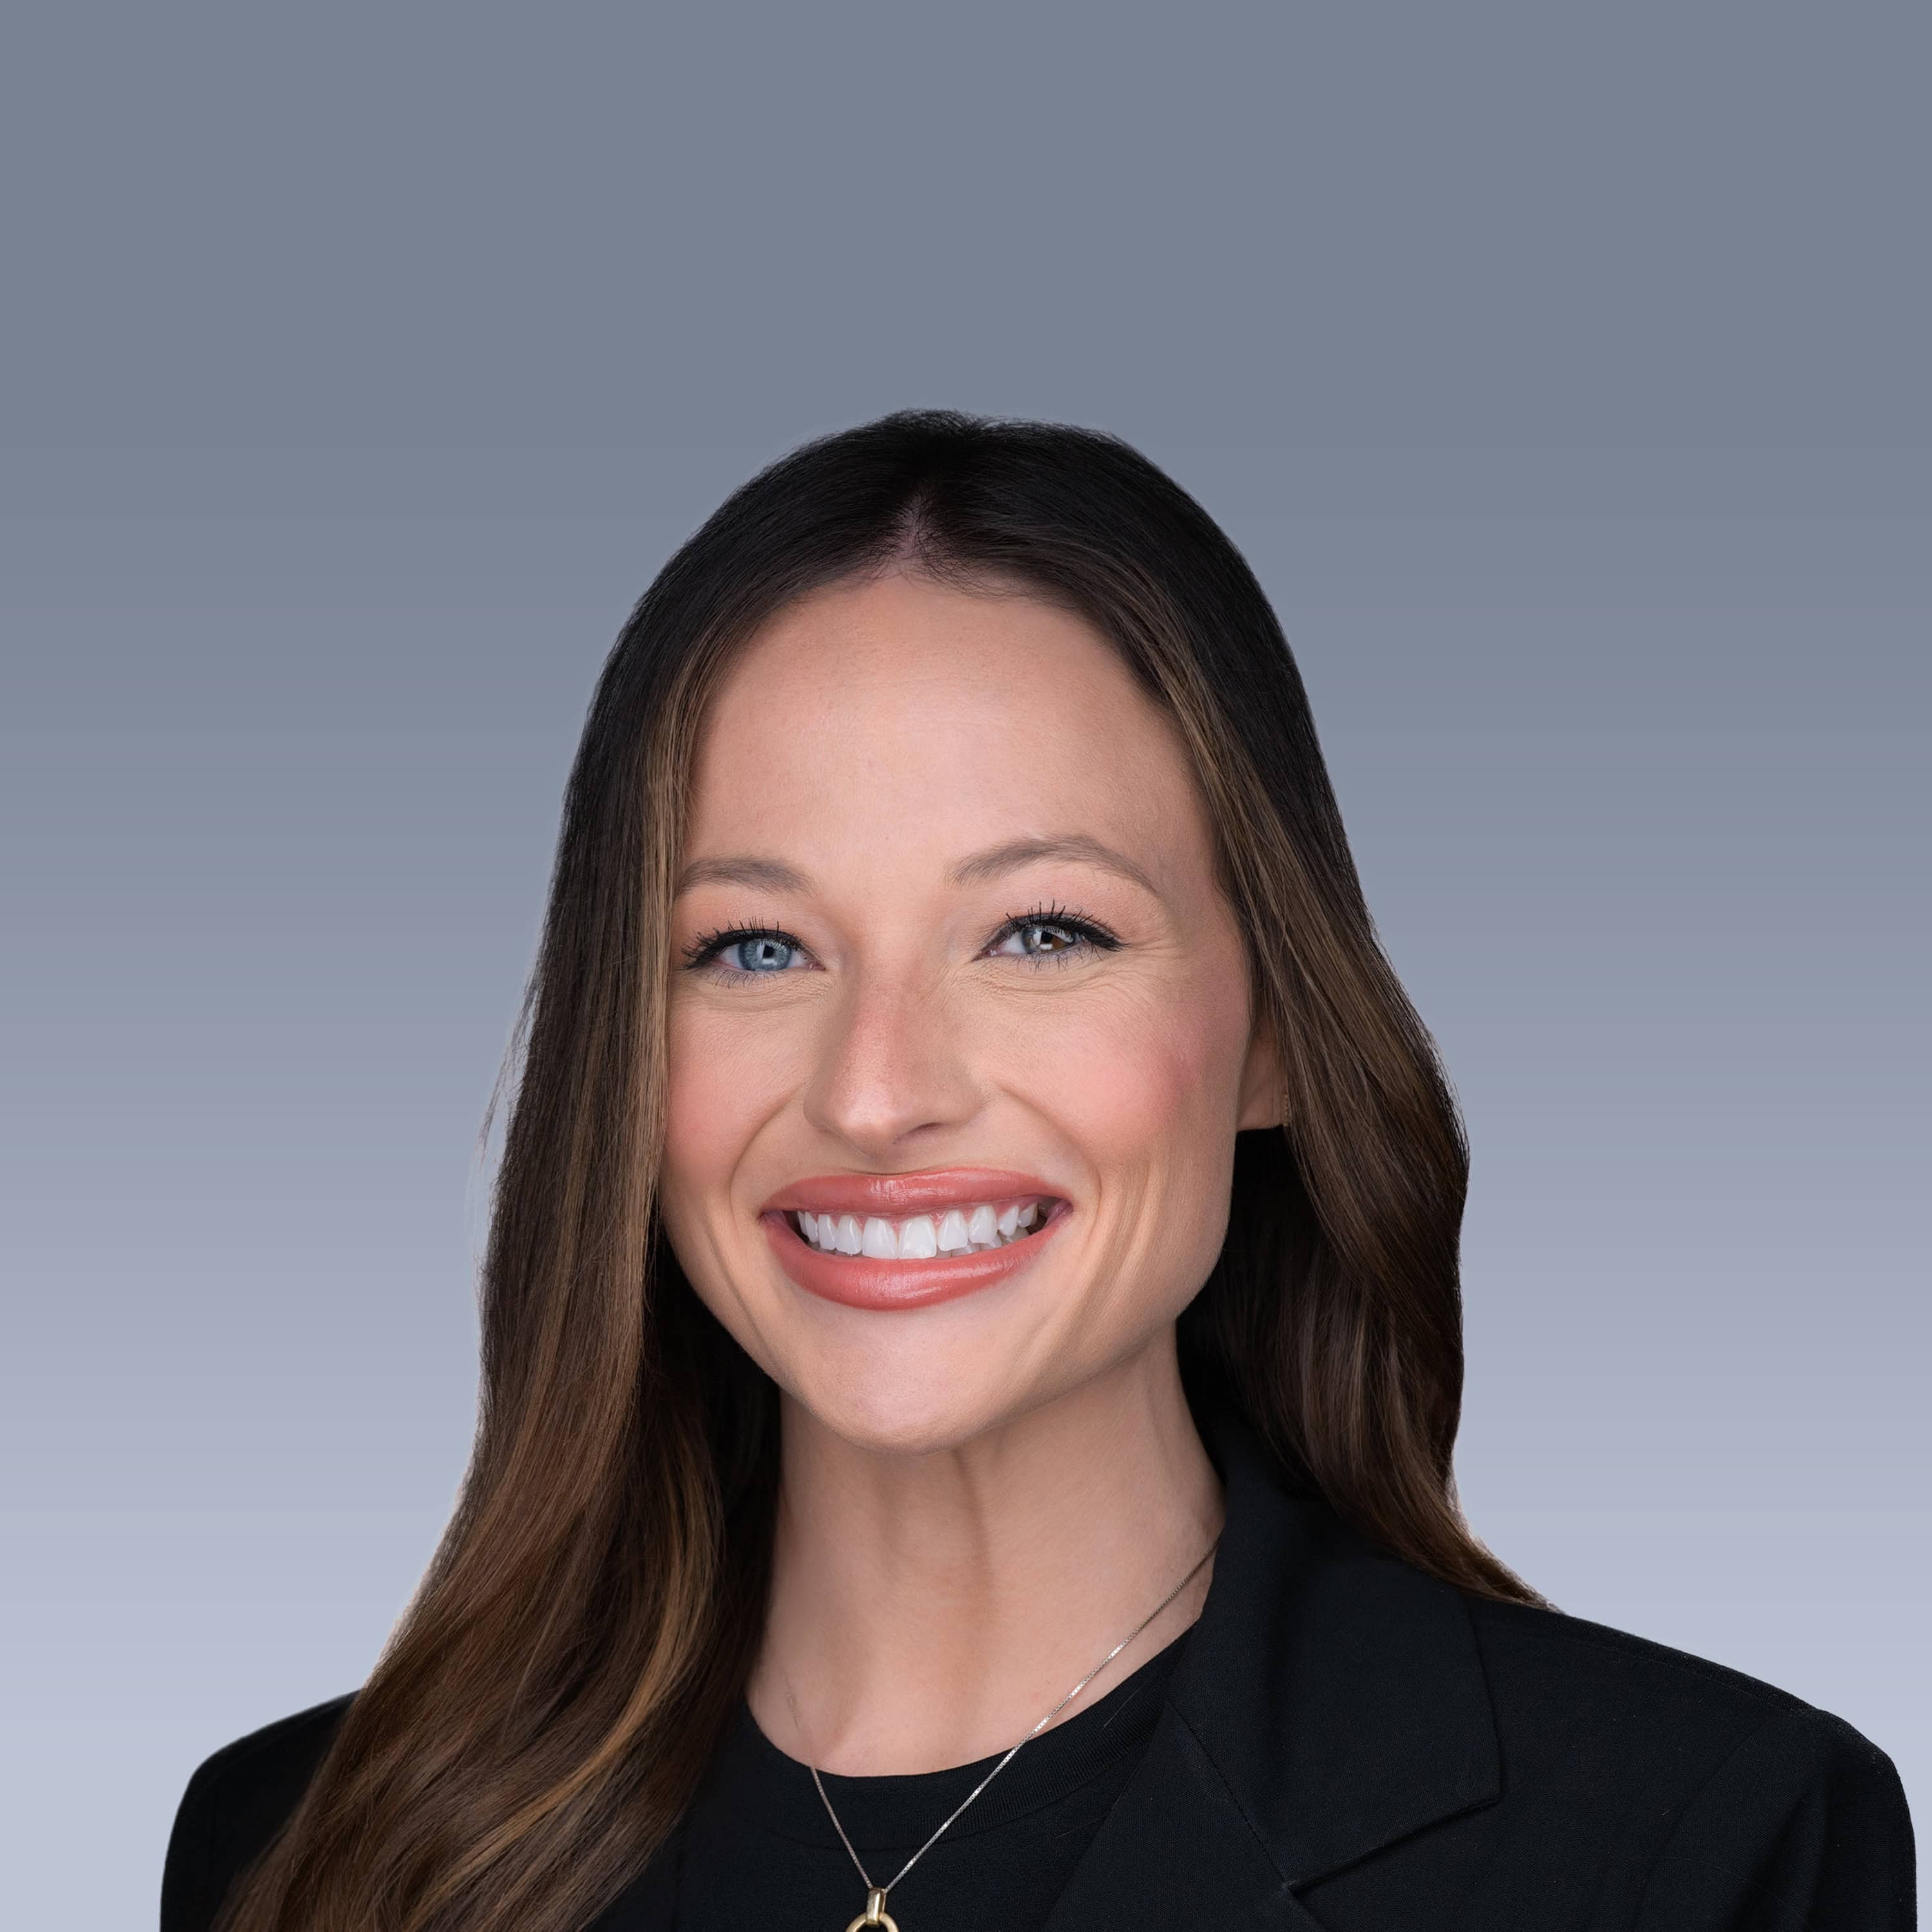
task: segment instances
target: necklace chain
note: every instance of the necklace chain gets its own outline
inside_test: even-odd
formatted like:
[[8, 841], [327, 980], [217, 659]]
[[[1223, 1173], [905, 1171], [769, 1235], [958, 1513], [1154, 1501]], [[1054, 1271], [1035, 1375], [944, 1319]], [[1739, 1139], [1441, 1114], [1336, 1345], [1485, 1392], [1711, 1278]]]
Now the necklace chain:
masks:
[[[868, 1890], [867, 1910], [854, 1924], [892, 1924], [884, 1912], [885, 1895], [904, 1878], [913, 1866], [986, 1788], [1018, 1750], [1034, 1737], [1171, 1604], [1214, 1555], [1220, 1539], [1218, 1535], [1198, 1560], [1156, 1608], [1069, 1691], [1024, 1738], [1015, 1743], [885, 1886], [879, 1886], [871, 1879], [831, 1804], [815, 1764], [808, 1765], [828, 1815]], [[801, 1738], [804, 1731], [788, 1673], [784, 1678], [788, 1702]]]

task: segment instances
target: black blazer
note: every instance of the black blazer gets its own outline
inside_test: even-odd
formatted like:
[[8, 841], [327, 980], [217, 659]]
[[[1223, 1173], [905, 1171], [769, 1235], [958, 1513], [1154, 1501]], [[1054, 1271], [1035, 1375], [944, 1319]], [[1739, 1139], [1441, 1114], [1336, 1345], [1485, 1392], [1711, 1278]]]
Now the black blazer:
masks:
[[[1151, 1743], [1042, 1931], [1049, 1932], [1906, 1932], [1916, 1924], [1913, 1834], [1900, 1783], [1890, 1759], [1845, 1722], [1739, 1672], [1570, 1616], [1472, 1598], [1375, 1550], [1320, 1504], [1288, 1495], [1245, 1424], [1216, 1421], [1207, 1439], [1226, 1481], [1228, 1516], [1206, 1603], [1172, 1676]], [[350, 1700], [346, 1696], [270, 1725], [217, 1751], [193, 1774], [176, 1816], [162, 1881], [161, 1932], [203, 1932], [229, 1880], [293, 1807]], [[671, 1932], [680, 1840], [676, 1834], [586, 1932]]]

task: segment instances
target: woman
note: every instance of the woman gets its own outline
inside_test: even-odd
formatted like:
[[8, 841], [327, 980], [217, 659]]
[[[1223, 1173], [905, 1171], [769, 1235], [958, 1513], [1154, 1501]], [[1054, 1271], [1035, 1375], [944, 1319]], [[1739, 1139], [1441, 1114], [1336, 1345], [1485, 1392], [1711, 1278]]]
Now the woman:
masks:
[[637, 608], [603, 673], [572, 774], [484, 1270], [484, 1406], [464, 1494], [416, 1597], [364, 1688], [230, 1744], [196, 1770], [179, 1808], [164, 1881], [164, 1932], [544, 1932], [970, 1928], [1904, 1928], [1912, 1923], [1912, 1831], [1890, 1761], [1846, 1724], [1751, 1678], [1558, 1612], [1476, 1541], [1457, 1509], [1450, 1462], [1462, 1380], [1457, 1253], [1466, 1150], [1433, 1046], [1376, 944], [1294, 662], [1256, 579], [1199, 506], [1118, 440], [1070, 428], [910, 412], [806, 446], [742, 488], [670, 560]]

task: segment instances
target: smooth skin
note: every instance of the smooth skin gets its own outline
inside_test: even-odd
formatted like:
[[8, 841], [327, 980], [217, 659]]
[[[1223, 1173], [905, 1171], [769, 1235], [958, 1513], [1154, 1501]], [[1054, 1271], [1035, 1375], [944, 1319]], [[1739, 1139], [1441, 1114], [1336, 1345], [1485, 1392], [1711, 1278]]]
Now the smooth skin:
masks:
[[[1027, 1734], [1186, 1574], [1220, 1530], [1224, 1499], [1178, 1380], [1174, 1322], [1210, 1273], [1225, 1236], [1236, 1131], [1280, 1122], [1274, 1048], [1252, 1026], [1244, 941], [1214, 879], [1210, 824], [1178, 733], [1089, 624], [1012, 586], [968, 592], [904, 572], [819, 590], [781, 611], [741, 652], [712, 706], [698, 751], [686, 862], [778, 861], [796, 884], [700, 880], [676, 900], [664, 1213], [671, 1244], [695, 1292], [780, 1388], [782, 1481], [767, 1630], [746, 1694], [764, 1736], [791, 1756], [845, 1775], [928, 1772], [1001, 1753]], [[1072, 1216], [1010, 1280], [927, 1308], [884, 1310], [843, 1306], [805, 1292], [784, 1274], [758, 1216], [766, 1200], [803, 1176], [916, 1172], [958, 1164], [1021, 1170], [1072, 1202]], [[1211, 1564], [1060, 1716], [1076, 1715], [1187, 1628], [1205, 1601]], [[1012, 842], [1094, 841], [1140, 879], [1082, 850], [1031, 857], [957, 884], [952, 868]], [[686, 950], [738, 927], [782, 935], [686, 965]], [[1052, 924], [1072, 913], [1118, 940], [1106, 949]]]

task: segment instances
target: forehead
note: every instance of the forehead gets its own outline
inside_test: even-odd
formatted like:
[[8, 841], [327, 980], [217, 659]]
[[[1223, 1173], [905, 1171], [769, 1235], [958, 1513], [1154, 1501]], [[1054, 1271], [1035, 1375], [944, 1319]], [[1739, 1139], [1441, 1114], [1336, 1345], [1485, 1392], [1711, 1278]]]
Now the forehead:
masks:
[[895, 854], [970, 851], [1001, 837], [1086, 833], [1124, 845], [1155, 872], [1199, 870], [1209, 848], [1204, 812], [1182, 742], [1171, 720], [1140, 688], [1110, 644], [1082, 617], [1018, 590], [962, 591], [914, 576], [895, 575], [817, 591], [778, 613], [742, 650], [713, 700], [696, 751], [689, 850], [765, 850], [828, 865], [862, 851], [882, 866]]

